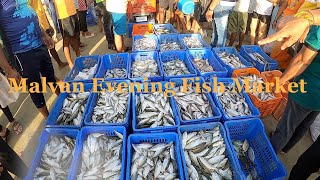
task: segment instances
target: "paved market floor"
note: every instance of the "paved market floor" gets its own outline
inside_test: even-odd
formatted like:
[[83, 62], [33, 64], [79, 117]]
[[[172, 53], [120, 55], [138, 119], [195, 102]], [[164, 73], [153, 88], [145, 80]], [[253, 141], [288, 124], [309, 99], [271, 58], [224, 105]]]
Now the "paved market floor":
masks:
[[[39, 138], [40, 135], [45, 126], [45, 120], [37, 110], [28, 94], [21, 94], [17, 102], [10, 105], [11, 110], [15, 116], [16, 120], [17, 120], [23, 125], [24, 129], [23, 134], [17, 135], [12, 132], [8, 140], [9, 144], [22, 158], [28, 166], [30, 165], [37, 147]], [[108, 53], [115, 53], [115, 51], [107, 50], [107, 43], [103, 34], [98, 32], [97, 25], [89, 28], [91, 32], [97, 33], [97, 36], [87, 39], [82, 37], [81, 40], [82, 42], [87, 44], [88, 46], [84, 48], [84, 52], [82, 52], [82, 55], [89, 55], [98, 54], [102, 55]], [[292, 167], [296, 162], [299, 156], [312, 144], [312, 140], [309, 132], [308, 131], [301, 141], [287, 154], [279, 155], [280, 160], [282, 161], [286, 168], [289, 174]], [[267, 134], [276, 128], [277, 122], [271, 115], [267, 117], [262, 119], [266, 128]], [[56, 76], [62, 80], [68, 73], [70, 69], [67, 67], [61, 70], [57, 66], [56, 62], [52, 60], [55, 70]], [[45, 96], [48, 107], [51, 109], [54, 104], [57, 97], [49, 91]], [[56, 45], [56, 49], [62, 60], [66, 62], [63, 52], [62, 45], [62, 41], [59, 41]], [[0, 124], [5, 125], [9, 122], [7, 120], [1, 110], [0, 115]], [[131, 40], [126, 37], [126, 45], [131, 47]], [[313, 175], [310, 179], [314, 179], [320, 175], [318, 173], [317, 175]], [[208, 33], [209, 37], [211, 35]], [[206, 40], [209, 42], [209, 39]]]

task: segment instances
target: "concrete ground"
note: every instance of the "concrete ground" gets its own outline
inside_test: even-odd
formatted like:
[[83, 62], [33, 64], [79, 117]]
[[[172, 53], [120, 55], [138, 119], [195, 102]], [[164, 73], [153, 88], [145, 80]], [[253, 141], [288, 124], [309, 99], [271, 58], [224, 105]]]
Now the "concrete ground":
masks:
[[[16, 120], [17, 120], [23, 125], [24, 129], [23, 134], [17, 135], [12, 131], [8, 141], [9, 145], [19, 154], [28, 166], [30, 166], [35, 152], [37, 148], [39, 137], [45, 126], [46, 121], [37, 110], [28, 94], [21, 94], [17, 102], [11, 104], [10, 108], [14, 115]], [[88, 45], [82, 53], [83, 56], [88, 55], [100, 54], [101, 55], [109, 53], [115, 53], [115, 51], [107, 50], [107, 43], [103, 34], [98, 32], [97, 26], [89, 27], [90, 32], [97, 33], [97, 36], [89, 39], [83, 38], [80, 40]], [[283, 162], [289, 174], [292, 167], [296, 162], [298, 158], [312, 143], [311, 137], [308, 131], [301, 141], [287, 154], [279, 155], [279, 159]], [[267, 135], [276, 128], [277, 122], [271, 115], [263, 119]], [[70, 69], [67, 67], [61, 70], [57, 66], [54, 60], [52, 60], [54, 65], [56, 76], [61, 79], [64, 79], [67, 75]], [[54, 104], [57, 97], [49, 91], [45, 96], [48, 107], [51, 109]], [[56, 45], [56, 49], [62, 60], [66, 62], [63, 52], [62, 45], [62, 41], [59, 41]], [[7, 126], [8, 122], [1, 110], [0, 115], [0, 124]], [[131, 40], [126, 37], [126, 45], [131, 47]], [[309, 179], [314, 179], [320, 175], [318, 174], [310, 177]], [[209, 37], [210, 33], [208, 33]], [[208, 43], [209, 39], [207, 39]]]

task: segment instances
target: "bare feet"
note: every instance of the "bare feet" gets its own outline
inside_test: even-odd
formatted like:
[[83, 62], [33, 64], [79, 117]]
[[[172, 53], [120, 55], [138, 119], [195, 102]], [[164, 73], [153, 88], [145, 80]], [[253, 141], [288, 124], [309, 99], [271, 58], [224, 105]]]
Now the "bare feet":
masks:
[[23, 129], [22, 125], [18, 122], [17, 121], [13, 121], [15, 122], [12, 122], [12, 126], [15, 133], [18, 135], [21, 133], [22, 133]]
[[96, 36], [96, 34], [95, 33], [87, 32], [86, 32], [84, 36], [86, 37], [84, 38], [90, 38]]

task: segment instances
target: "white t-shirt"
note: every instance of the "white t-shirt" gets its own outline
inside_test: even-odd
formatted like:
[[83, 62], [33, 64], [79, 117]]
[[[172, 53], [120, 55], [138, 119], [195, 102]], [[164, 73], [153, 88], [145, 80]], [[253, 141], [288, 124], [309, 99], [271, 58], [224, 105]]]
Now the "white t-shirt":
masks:
[[272, 3], [267, 0], [256, 0], [255, 6], [253, 10], [255, 11], [253, 12], [256, 12], [261, 15], [266, 15], [270, 16], [272, 13], [273, 7], [273, 3]]
[[235, 11], [242, 12], [248, 12], [250, 3], [250, 0], [238, 0], [233, 10]]
[[127, 11], [127, 6], [128, 0], [106, 0], [106, 5], [107, 11], [115, 13], [126, 13]]

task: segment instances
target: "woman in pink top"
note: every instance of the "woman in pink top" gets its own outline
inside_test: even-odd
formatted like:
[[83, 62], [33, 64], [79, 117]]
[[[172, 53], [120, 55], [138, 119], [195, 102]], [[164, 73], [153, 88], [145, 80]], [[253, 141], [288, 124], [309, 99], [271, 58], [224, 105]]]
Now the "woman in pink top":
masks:
[[87, 15], [87, 11], [88, 7], [91, 3], [93, 1], [89, 0], [78, 0], [79, 9], [78, 10], [78, 14], [80, 25], [80, 30], [83, 37], [89, 38], [94, 36], [97, 35], [88, 31], [86, 15]]

